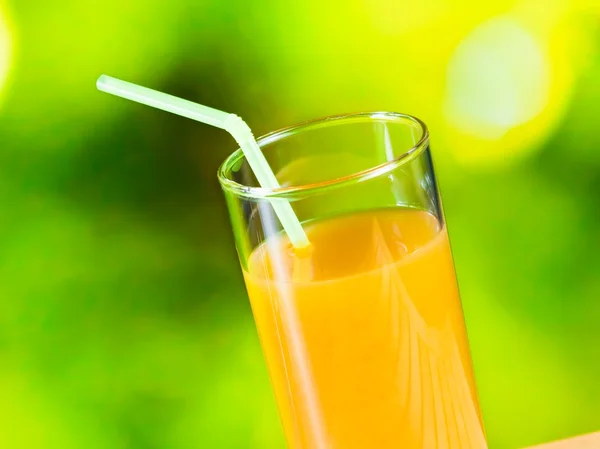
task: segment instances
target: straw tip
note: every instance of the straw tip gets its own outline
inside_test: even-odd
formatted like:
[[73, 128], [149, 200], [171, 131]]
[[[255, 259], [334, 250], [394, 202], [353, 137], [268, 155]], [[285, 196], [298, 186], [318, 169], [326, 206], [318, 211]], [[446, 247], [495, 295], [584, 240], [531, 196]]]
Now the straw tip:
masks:
[[103, 90], [103, 86], [110, 80], [110, 77], [104, 74], [103, 74], [99, 76], [96, 82], [96, 86], [98, 90]]

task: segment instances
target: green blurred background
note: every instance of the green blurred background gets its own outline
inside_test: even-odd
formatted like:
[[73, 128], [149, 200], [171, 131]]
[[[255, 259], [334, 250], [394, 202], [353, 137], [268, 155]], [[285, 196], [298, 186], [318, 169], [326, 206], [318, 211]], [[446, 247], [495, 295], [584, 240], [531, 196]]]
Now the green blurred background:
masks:
[[463, 295], [490, 446], [510, 449], [600, 428], [600, 5], [598, 1], [526, 0], [476, 2], [467, 0], [350, 0], [342, 1], [119, 0], [0, 0], [0, 448], [5, 449], [94, 449], [283, 448], [283, 440], [243, 285], [216, 174], [217, 166], [236, 146], [224, 132], [96, 92], [95, 79], [105, 73], [242, 115], [258, 135], [308, 118], [363, 110], [390, 110], [414, 114], [428, 122]]

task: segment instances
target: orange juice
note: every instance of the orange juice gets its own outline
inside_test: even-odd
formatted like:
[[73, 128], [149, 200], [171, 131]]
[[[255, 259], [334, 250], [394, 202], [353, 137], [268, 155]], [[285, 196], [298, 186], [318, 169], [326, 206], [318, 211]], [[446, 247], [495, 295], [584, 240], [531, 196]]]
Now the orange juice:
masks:
[[285, 236], [272, 237], [254, 251], [249, 260], [244, 275], [257, 327], [288, 444], [293, 449], [434, 449], [449, 448], [480, 449], [486, 446], [460, 301], [446, 229], [429, 213], [412, 209], [390, 208], [337, 217], [307, 225], [305, 229], [312, 245], [308, 251], [294, 253]]

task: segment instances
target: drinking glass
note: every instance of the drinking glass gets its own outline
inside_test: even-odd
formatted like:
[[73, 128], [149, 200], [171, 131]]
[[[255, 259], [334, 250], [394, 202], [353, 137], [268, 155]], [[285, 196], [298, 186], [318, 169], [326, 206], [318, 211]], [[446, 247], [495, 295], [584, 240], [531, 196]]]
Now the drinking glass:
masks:
[[[227, 202], [239, 258], [288, 446], [293, 449], [344, 449], [441, 448], [480, 449], [486, 446], [462, 310], [449, 242], [431, 158], [428, 129], [420, 119], [399, 113], [377, 112], [328, 117], [280, 130], [262, 137], [257, 141], [282, 187], [275, 189], [261, 188], [239, 149], [221, 165], [218, 175]], [[293, 248], [273, 209], [273, 203], [289, 201], [312, 244], [307, 248]]]

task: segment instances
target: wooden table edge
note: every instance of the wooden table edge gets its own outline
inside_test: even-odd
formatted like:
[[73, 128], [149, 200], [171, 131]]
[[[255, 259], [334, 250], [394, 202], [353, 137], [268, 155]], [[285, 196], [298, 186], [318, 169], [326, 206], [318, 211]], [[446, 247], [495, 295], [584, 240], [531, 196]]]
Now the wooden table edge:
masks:
[[528, 449], [600, 449], [600, 432], [579, 436], [572, 438], [538, 445], [527, 448]]

